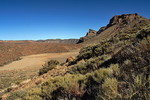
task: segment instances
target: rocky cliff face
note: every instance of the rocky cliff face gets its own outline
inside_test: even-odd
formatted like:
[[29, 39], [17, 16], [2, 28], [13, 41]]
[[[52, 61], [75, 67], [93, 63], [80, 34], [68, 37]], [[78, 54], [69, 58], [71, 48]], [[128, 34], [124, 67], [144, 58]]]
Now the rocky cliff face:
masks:
[[138, 27], [142, 24], [146, 24], [150, 23], [149, 19], [147, 19], [141, 16], [136, 13], [134, 14], [127, 14], [117, 15], [111, 18], [109, 24], [107, 26], [100, 28], [100, 30], [96, 33], [99, 34], [109, 28], [115, 25], [116, 25], [116, 29], [114, 30], [118, 29], [119, 30], [123, 30], [121, 29], [126, 28], [130, 29], [128, 28]]
[[140, 20], [139, 19], [143, 17], [141, 16], [140, 16], [136, 13], [134, 14], [129, 14], [117, 15], [112, 18], [107, 26], [108, 27], [109, 27], [116, 24], [128, 24], [136, 20]]
[[77, 43], [81, 43], [87, 41], [88, 44], [88, 42], [90, 43], [91, 41], [95, 42], [93, 41], [97, 42], [102, 39], [109, 38], [107, 37], [113, 36], [119, 33], [130, 31], [132, 30], [132, 32], [136, 31], [136, 30], [141, 28], [141, 27], [146, 25], [149, 24], [150, 24], [150, 20], [141, 16], [136, 13], [134, 14], [127, 14], [117, 15], [111, 18], [109, 24], [105, 26], [100, 28], [97, 32], [95, 30], [94, 33], [91, 35], [89, 35], [89, 34], [84, 37], [80, 38], [79, 42]]

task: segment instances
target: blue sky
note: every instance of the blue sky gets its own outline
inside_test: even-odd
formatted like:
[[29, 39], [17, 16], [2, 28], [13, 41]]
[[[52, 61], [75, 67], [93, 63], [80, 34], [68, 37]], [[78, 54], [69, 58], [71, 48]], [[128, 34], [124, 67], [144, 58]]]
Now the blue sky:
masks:
[[85, 35], [89, 28], [97, 30], [99, 30], [99, 28], [108, 24], [109, 20], [112, 16], [117, 15], [129, 13], [138, 13], [143, 16], [147, 18], [150, 18], [150, 0], [0, 0], [0, 40], [28, 40], [49, 39], [54, 39], [59, 38], [63, 39], [68, 38], [78, 38]]

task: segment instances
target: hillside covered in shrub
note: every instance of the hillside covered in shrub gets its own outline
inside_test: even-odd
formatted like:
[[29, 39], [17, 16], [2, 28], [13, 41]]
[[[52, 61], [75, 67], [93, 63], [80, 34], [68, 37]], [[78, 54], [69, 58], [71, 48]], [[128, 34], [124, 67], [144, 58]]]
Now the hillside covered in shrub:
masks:
[[[111, 35], [107, 38], [98, 40], [99, 42], [86, 47], [83, 47], [80, 51], [78, 56], [74, 60], [61, 66], [67, 66], [68, 71], [63, 75], [58, 75], [53, 77], [49, 79], [45, 82], [32, 88], [24, 90], [20, 90], [13, 92], [8, 96], [7, 100], [66, 100], [149, 100], [150, 96], [150, 23], [141, 22], [133, 28], [129, 28], [127, 27], [121, 31], [115, 34]], [[106, 26], [110, 28], [110, 25]], [[127, 23], [129, 22], [121, 21]]]

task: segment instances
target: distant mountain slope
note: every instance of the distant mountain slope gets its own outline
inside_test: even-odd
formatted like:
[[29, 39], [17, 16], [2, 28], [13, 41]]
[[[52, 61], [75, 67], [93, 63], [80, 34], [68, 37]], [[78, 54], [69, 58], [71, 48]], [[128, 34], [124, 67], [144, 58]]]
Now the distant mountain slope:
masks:
[[75, 44], [57, 43], [39, 42], [31, 41], [0, 41], [0, 65], [2, 65], [6, 64], [15, 60], [19, 60], [20, 59], [19, 57], [27, 55], [37, 54], [44, 53], [53, 53], [62, 52], [66, 52], [73, 49], [79, 48], [79, 45]]
[[35, 42], [40, 42], [53, 43], [57, 43], [70, 44], [75, 44], [80, 40], [78, 39], [49, 39], [45, 40], [38, 40]]
[[[87, 35], [84, 37], [80, 38], [79, 43], [83, 43], [81, 42], [87, 43], [91, 43], [91, 40], [93, 44], [94, 43], [98, 42], [103, 39], [113, 36], [117, 35], [115, 34], [124, 33], [122, 32], [126, 33], [131, 31], [135, 33], [142, 28], [142, 26], [148, 25], [150, 22], [150, 20], [141, 16], [136, 13], [134, 14], [127, 14], [117, 15], [111, 18], [109, 24], [105, 26], [100, 28], [96, 33], [97, 34], [91, 37], [89, 37], [89, 38], [87, 36]], [[83, 39], [83, 38], [88, 38], [87, 39]]]

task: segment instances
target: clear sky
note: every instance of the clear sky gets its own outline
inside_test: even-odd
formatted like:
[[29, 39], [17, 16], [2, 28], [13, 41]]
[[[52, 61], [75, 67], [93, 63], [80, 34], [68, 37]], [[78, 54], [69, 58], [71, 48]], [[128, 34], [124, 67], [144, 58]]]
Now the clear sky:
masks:
[[117, 15], [129, 13], [138, 13], [143, 16], [147, 18], [150, 18], [150, 0], [0, 0], [0, 40], [27, 40], [48, 39], [52, 39], [59, 38], [63, 39], [68, 38], [78, 38], [85, 35], [89, 28], [97, 30], [99, 30], [99, 28], [108, 24], [109, 20], [112, 16]]

